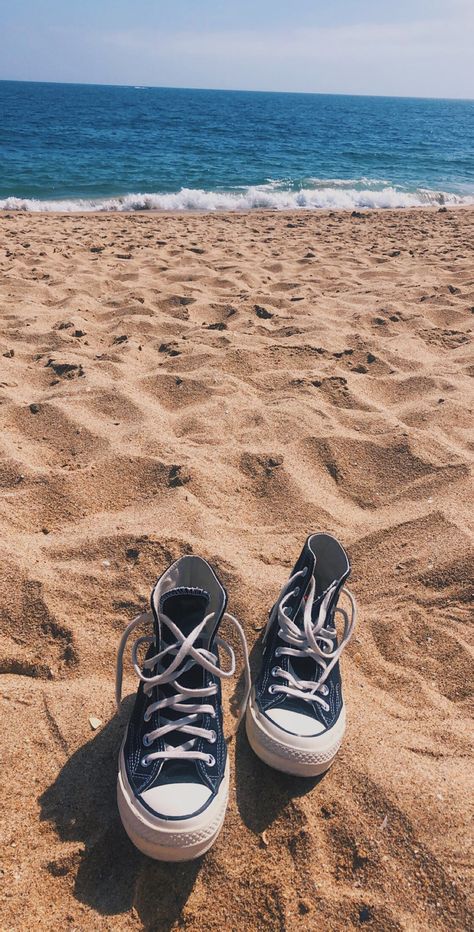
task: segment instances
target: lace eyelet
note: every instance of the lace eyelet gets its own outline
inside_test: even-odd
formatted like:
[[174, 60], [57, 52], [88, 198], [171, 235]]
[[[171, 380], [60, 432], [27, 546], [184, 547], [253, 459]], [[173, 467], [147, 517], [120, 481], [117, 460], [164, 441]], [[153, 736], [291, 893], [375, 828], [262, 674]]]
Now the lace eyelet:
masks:
[[321, 686], [321, 691], [323, 695], [328, 695], [329, 693], [329, 687], [328, 689], [327, 685], [323, 684], [322, 688]]
[[279, 674], [279, 668], [277, 667], [273, 667], [271, 671], [272, 678], [273, 677], [277, 677]]
[[275, 693], [274, 685], [273, 684], [269, 686], [268, 691], [269, 694], [274, 695]]
[[275, 657], [279, 657], [281, 654], [281, 650], [278, 646], [275, 651]]
[[211, 732], [211, 736], [209, 739], [209, 743], [213, 744], [216, 743], [217, 739], [217, 733], [214, 731]]
[[144, 734], [142, 738], [142, 743], [144, 747], [149, 747], [151, 743], [149, 738], [148, 734]]
[[300, 591], [301, 591], [299, 586], [298, 586], [293, 590], [292, 594], [296, 596], [299, 595]]
[[149, 767], [151, 763], [146, 756], [142, 758], [140, 762], [142, 767], [147, 768]]
[[306, 576], [308, 572], [308, 567], [306, 566], [302, 569], [301, 573], [302, 571], [303, 576]]
[[207, 761], [207, 765], [210, 767], [214, 767], [216, 762], [214, 757], [213, 755], [209, 755]]

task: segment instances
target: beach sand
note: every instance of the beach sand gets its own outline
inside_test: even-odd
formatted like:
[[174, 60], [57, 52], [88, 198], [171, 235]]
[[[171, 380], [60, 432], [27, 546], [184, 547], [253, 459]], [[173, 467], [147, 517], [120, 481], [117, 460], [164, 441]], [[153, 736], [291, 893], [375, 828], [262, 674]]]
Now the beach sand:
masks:
[[[474, 210], [427, 210], [362, 213], [250, 213], [238, 215], [58, 215], [6, 214], [0, 215], [0, 385], [1, 587], [2, 845], [0, 927], [4, 930], [44, 929], [253, 930], [464, 930], [469, 927], [471, 734], [468, 713], [470, 666], [468, 623], [472, 553], [472, 329], [474, 321]], [[226, 727], [233, 772], [231, 800], [222, 835], [203, 861], [181, 866], [156, 864], [136, 852], [122, 830], [114, 799], [117, 759], [130, 699], [119, 718], [114, 711], [114, 663], [119, 638], [127, 621], [146, 604], [154, 579], [177, 556], [193, 551], [212, 561], [228, 589], [230, 608], [244, 623], [256, 668], [259, 637], [267, 613], [310, 531], [330, 530], [347, 546], [353, 565], [351, 587], [360, 603], [358, 629], [342, 660], [349, 729], [338, 759], [323, 780], [306, 782], [270, 771], [254, 757], [236, 724], [233, 686], [225, 686]], [[125, 693], [137, 687], [128, 662]]]

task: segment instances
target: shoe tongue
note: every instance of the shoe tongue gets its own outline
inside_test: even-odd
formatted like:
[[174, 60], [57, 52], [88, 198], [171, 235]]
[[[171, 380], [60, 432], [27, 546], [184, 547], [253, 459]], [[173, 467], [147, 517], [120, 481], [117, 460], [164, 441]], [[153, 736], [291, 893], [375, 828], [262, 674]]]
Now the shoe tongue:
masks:
[[[162, 594], [159, 603], [159, 613], [167, 616], [179, 629], [185, 637], [203, 620], [208, 612], [210, 601], [210, 594], [202, 588], [181, 586], [171, 589]], [[173, 760], [165, 761], [155, 785], [172, 781], [185, 782], [189, 779], [196, 780], [195, 761]], [[190, 669], [179, 677], [180, 686], [196, 690], [203, 685], [205, 676], [203, 668], [198, 664], [193, 664]], [[163, 619], [158, 626], [157, 638], [162, 648], [167, 645], [175, 643], [175, 636]], [[215, 619], [211, 617], [210, 624], [205, 626], [200, 636], [194, 643], [194, 647], [209, 649], [209, 643], [215, 628]], [[168, 733], [165, 738], [166, 743], [178, 747], [192, 737], [186, 733], [177, 731]], [[164, 716], [170, 720], [182, 718], [186, 713], [165, 709]], [[174, 695], [175, 691], [171, 685], [165, 685], [162, 689], [161, 695], [166, 696]], [[189, 700], [191, 705], [195, 701], [205, 703], [205, 699]], [[202, 725], [202, 721], [198, 720], [195, 724]]]
[[[210, 595], [206, 590], [196, 587], [186, 587], [182, 586], [168, 590], [160, 597], [159, 608], [160, 612], [167, 616], [179, 629], [186, 636], [203, 620], [207, 613], [210, 601]], [[174, 637], [167, 627], [165, 622], [161, 626], [161, 639], [167, 642], [174, 641]], [[199, 641], [199, 646], [206, 646], [211, 632], [207, 632], [205, 627]], [[168, 638], [167, 631], [170, 633]]]
[[[290, 657], [289, 662], [290, 668], [298, 678], [304, 680], [319, 679], [323, 671], [321, 666], [311, 657]], [[318, 621], [322, 603], [326, 594], [322, 592], [319, 596], [315, 597], [312, 608], [312, 622], [315, 626]], [[303, 628], [303, 617], [306, 601], [304, 597], [294, 619], [295, 624], [302, 630]], [[330, 620], [330, 611], [337, 597], [339, 590], [339, 585], [331, 600], [328, 610], [324, 627], [328, 624], [332, 626], [334, 624]], [[324, 650], [324, 642], [319, 642], [320, 647]], [[304, 700], [302, 705], [306, 706]]]
[[[208, 592], [203, 589], [195, 587], [178, 587], [169, 590], [162, 595], [159, 602], [160, 614], [166, 615], [180, 630], [185, 637], [202, 622], [208, 612], [210, 597]], [[203, 668], [197, 663], [193, 663], [189, 670], [180, 675], [178, 679], [181, 686], [191, 689], [197, 689], [203, 684], [205, 675]], [[193, 646], [199, 648], [209, 649], [211, 639], [215, 626], [215, 620], [212, 616], [198, 638], [194, 641]], [[160, 624], [160, 644], [162, 649], [167, 645], [176, 644], [176, 638], [163, 618]], [[176, 733], [167, 736], [166, 740], [171, 744], [182, 744], [189, 736]], [[165, 710], [165, 716], [171, 719], [182, 717], [184, 713]], [[162, 692], [165, 696], [174, 694], [174, 689], [172, 685], [165, 685]], [[171, 654], [165, 666], [172, 662], [173, 656]], [[191, 704], [197, 700], [189, 699]]]

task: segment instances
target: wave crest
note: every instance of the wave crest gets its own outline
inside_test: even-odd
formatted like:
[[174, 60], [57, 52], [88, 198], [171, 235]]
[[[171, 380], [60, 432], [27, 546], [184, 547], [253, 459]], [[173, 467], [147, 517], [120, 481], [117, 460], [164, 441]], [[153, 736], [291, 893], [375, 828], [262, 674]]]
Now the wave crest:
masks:
[[[307, 209], [331, 209], [340, 210], [363, 209], [389, 209], [428, 206], [474, 204], [474, 195], [463, 195], [420, 188], [412, 192], [386, 183], [378, 188], [375, 179], [345, 180], [335, 178], [326, 183], [320, 179], [312, 179], [313, 186], [297, 189], [282, 189], [281, 182], [275, 182], [231, 192], [183, 188], [177, 193], [131, 193], [115, 198], [50, 200], [28, 199], [11, 196], [0, 201], [0, 210], [40, 211], [53, 212], [138, 211], [154, 210], [169, 211], [231, 211], [261, 209], [288, 210]], [[355, 186], [364, 182], [365, 186]]]

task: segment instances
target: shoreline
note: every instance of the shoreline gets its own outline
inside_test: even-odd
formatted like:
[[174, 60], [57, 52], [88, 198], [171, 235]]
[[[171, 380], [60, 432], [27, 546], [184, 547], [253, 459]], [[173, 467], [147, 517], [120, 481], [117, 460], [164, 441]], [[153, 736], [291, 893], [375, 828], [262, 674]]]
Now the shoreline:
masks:
[[156, 208], [129, 210], [93, 210], [69, 211], [29, 210], [18, 208], [0, 209], [0, 218], [20, 216], [45, 217], [84, 217], [111, 216], [158, 215], [168, 217], [192, 216], [221, 217], [271, 215], [279, 216], [292, 215], [299, 217], [310, 216], [327, 216], [332, 214], [347, 216], [359, 214], [369, 216], [376, 215], [403, 214], [426, 212], [434, 214], [441, 213], [464, 211], [474, 211], [474, 204], [440, 205], [421, 205], [401, 207], [328, 208], [287, 208], [282, 209], [270, 207], [266, 208], [247, 208], [231, 210], [180, 209], [172, 210], [164, 210]]

